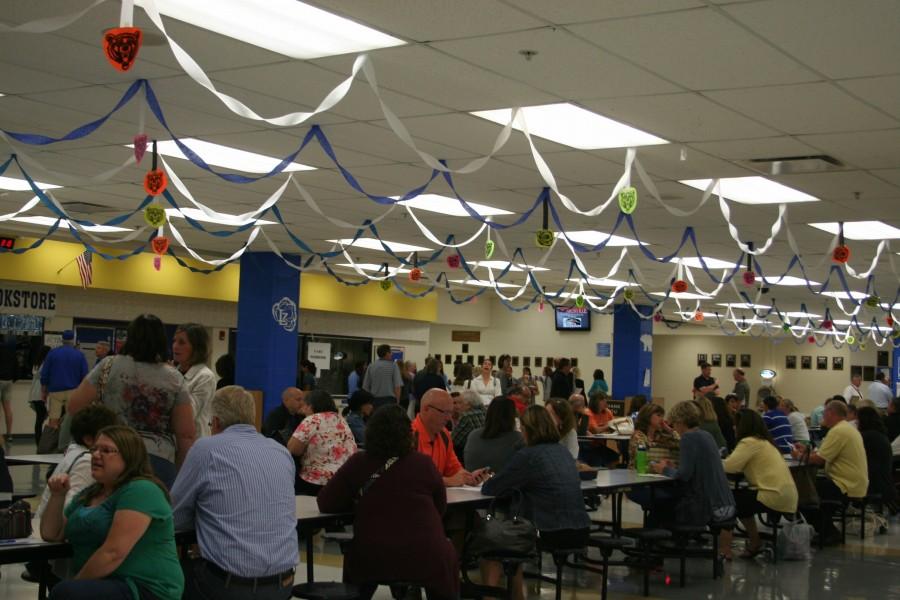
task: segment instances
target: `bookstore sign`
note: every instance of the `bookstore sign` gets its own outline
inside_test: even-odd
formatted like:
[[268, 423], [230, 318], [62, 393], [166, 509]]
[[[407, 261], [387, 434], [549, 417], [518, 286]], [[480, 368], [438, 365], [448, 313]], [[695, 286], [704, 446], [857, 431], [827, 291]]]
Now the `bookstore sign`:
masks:
[[55, 315], [57, 304], [57, 293], [55, 289], [12, 283], [0, 283], [0, 314], [15, 314], [51, 317]]

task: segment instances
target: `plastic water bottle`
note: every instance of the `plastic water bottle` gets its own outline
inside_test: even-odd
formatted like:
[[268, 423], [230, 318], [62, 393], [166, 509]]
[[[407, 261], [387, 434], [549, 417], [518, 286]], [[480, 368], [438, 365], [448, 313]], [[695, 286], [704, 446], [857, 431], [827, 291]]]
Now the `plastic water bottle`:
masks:
[[636, 470], [638, 474], [646, 474], [648, 471], [649, 456], [645, 445], [641, 444], [638, 447], [635, 459]]

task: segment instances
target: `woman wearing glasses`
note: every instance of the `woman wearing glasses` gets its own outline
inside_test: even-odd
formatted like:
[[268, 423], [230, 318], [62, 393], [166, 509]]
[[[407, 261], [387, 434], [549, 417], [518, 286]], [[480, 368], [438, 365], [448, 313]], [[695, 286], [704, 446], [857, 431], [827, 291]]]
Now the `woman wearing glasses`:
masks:
[[165, 488], [153, 474], [143, 440], [133, 429], [123, 426], [111, 426], [100, 430], [91, 451], [91, 472], [95, 483], [84, 490], [64, 509], [64, 502], [70, 483], [67, 474], [56, 474], [47, 482], [51, 495], [40, 524], [42, 538], [47, 541], [68, 541], [73, 549], [74, 579], [62, 581], [53, 588], [50, 600], [84, 600], [102, 598], [109, 600], [132, 600], [136, 598], [152, 598], [158, 600], [179, 600], [183, 591], [183, 576], [176, 552], [171, 504]]

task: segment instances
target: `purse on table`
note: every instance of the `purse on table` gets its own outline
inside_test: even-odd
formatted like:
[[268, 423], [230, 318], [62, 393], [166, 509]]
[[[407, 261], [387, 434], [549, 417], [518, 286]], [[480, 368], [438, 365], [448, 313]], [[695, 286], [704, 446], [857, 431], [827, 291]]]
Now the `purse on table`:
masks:
[[4, 509], [0, 509], [0, 539], [13, 539], [30, 537], [32, 533], [31, 514], [30, 507], [27, 502], [21, 500]]

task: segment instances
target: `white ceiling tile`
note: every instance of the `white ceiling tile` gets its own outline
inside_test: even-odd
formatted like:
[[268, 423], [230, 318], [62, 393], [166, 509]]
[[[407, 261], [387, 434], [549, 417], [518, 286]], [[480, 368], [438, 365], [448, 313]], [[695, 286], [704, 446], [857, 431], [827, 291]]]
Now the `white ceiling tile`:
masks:
[[[543, 156], [557, 180], [576, 182], [580, 184], [613, 184], [621, 177], [624, 167], [624, 150], [619, 161], [598, 156], [590, 152], [576, 151], [567, 151]], [[536, 171], [533, 155], [529, 154], [502, 157], [502, 161], [512, 163]]]
[[629, 59], [657, 74], [692, 90], [717, 89], [802, 82], [817, 79], [815, 75], [801, 65], [780, 53], [711, 9], [700, 9], [621, 20], [568, 26], [571, 31], [600, 46]]
[[750, 139], [734, 139], [706, 142], [695, 142], [690, 144], [689, 147], [728, 160], [747, 160], [757, 158], [764, 158], [802, 156], [807, 156], [817, 153], [816, 149], [801, 142], [797, 138], [786, 136], [776, 136]]
[[[449, 41], [433, 44], [436, 49], [481, 66], [494, 72], [568, 99], [595, 98], [679, 91], [678, 87], [650, 73], [577, 38], [564, 29], [544, 29], [496, 36]], [[519, 52], [526, 49], [538, 53], [527, 61]]]
[[[721, 159], [696, 151], [687, 151], [685, 160], [681, 160], [681, 146], [670, 144], [659, 146], [649, 146], [637, 149], [637, 158], [652, 177], [660, 179], [677, 180], [700, 178], [729, 177], [748, 175], [752, 174], [749, 170]], [[612, 160], [617, 160], [622, 151], [611, 151], [596, 151], [599, 155]]]
[[834, 134], [811, 135], [799, 136], [801, 141], [820, 149], [847, 164], [858, 168], [867, 169], [900, 167], [900, 126], [896, 129], [877, 131], [868, 131]]
[[900, 188], [900, 168], [896, 169], [882, 169], [869, 171], [872, 175], [887, 182], [892, 183]]
[[601, 3], [590, 0], [571, 0], [564, 2], [547, 2], [543, 0], [505, 0], [510, 4], [555, 24], [582, 23], [592, 21], [614, 19], [693, 8], [703, 6], [703, 2], [696, 0], [643, 0], [637, 3], [630, 0], [605, 0]]
[[514, 8], [495, 2], [484, 2], [480, 0], [458, 0], [449, 3], [442, 0], [378, 0], [366, 2], [358, 2], [354, 0], [323, 0], [311, 2], [322, 8], [396, 36], [421, 42], [485, 35], [536, 27], [542, 25], [540, 21]]
[[704, 92], [706, 96], [736, 111], [765, 123], [782, 132], [793, 134], [838, 132], [896, 127], [898, 122], [852, 97], [831, 83], [810, 83], [805, 84], [748, 89]]
[[723, 7], [728, 14], [804, 63], [833, 79], [872, 75], [893, 74], [897, 73], [897, 58], [900, 54], [900, 3], [890, 0], [867, 0], [856, 2], [841, 0], [793, 0], [789, 2], [776, 1], [742, 4]]
[[581, 101], [582, 105], [601, 114], [671, 141], [685, 142], [750, 137], [762, 137], [776, 134], [774, 130], [721, 106], [698, 94], [691, 93]]
[[900, 74], [882, 77], [873, 77], [845, 80], [836, 83], [862, 100], [875, 106], [899, 119], [900, 119]]
[[[897, 198], [899, 196], [897, 187], [881, 180], [863, 171], [842, 171], [808, 174], [797, 174], [772, 177], [772, 179], [822, 199], [842, 202], [852, 200], [855, 192], [860, 192], [863, 202], [872, 199]], [[833, 204], [810, 204], [803, 210], [812, 210], [819, 208], [827, 214]], [[806, 203], [797, 203], [797, 208]], [[830, 217], [825, 220], [836, 220]], [[795, 210], [793, 205], [791, 211]]]

